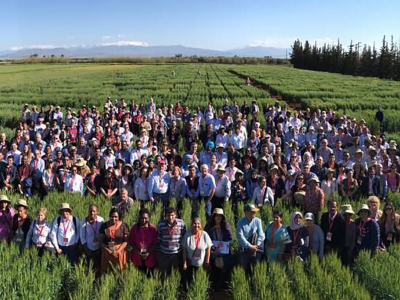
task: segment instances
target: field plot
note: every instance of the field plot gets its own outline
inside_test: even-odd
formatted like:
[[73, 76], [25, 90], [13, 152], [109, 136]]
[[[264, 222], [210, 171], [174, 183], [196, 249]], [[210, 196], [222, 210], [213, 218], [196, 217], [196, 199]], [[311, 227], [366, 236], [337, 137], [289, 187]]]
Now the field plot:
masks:
[[279, 95], [286, 101], [293, 103], [299, 103], [302, 109], [309, 108], [313, 110], [318, 109], [326, 110], [331, 109], [341, 114], [344, 110], [349, 115], [358, 119], [364, 118], [367, 122], [371, 130], [377, 133], [379, 126], [377, 122], [374, 118], [375, 114], [379, 107], [385, 111], [385, 129], [392, 133], [400, 132], [400, 124], [397, 111], [400, 109], [400, 83], [393, 81], [374, 78], [359, 77], [320, 72], [302, 70], [284, 67], [274, 66], [223, 66], [224, 69], [236, 74], [251, 78], [256, 81], [265, 85], [273, 95]]

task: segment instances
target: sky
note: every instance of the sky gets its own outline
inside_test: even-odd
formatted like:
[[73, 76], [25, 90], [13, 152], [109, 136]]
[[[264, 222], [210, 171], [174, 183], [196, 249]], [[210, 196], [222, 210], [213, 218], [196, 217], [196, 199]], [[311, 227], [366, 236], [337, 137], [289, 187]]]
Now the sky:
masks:
[[389, 38], [392, 34], [397, 42], [400, 38], [400, 1], [392, 0], [369, 1], [337, 0], [333, 1], [313, 0], [255, 0], [251, 1], [225, 0], [146, 0], [142, 1], [130, 0], [97, 1], [89, 0], [3, 0], [0, 7], [0, 50], [17, 49], [29, 47], [49, 48], [59, 46], [122, 45], [126, 44], [139, 45], [180, 45], [219, 50], [228, 50], [252, 46], [289, 47], [296, 38], [320, 44], [336, 42], [339, 38], [345, 47], [352, 42], [372, 45], [375, 41], [380, 47], [384, 34]]

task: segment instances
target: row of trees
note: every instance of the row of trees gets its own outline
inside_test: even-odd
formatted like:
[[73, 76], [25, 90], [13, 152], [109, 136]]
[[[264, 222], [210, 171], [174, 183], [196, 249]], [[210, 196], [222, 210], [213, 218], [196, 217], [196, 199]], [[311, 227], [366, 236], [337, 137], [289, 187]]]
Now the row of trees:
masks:
[[373, 47], [364, 44], [362, 51], [360, 48], [360, 43], [356, 44], [351, 43], [347, 51], [339, 41], [335, 44], [330, 45], [324, 44], [321, 48], [316, 45], [311, 46], [307, 40], [304, 44], [298, 39], [293, 43], [290, 61], [297, 68], [338, 73], [363, 76], [376, 77], [388, 79], [400, 80], [400, 52], [399, 45], [393, 41], [393, 35], [390, 42], [386, 41], [386, 37], [384, 35], [382, 45], [378, 51], [374, 43]]

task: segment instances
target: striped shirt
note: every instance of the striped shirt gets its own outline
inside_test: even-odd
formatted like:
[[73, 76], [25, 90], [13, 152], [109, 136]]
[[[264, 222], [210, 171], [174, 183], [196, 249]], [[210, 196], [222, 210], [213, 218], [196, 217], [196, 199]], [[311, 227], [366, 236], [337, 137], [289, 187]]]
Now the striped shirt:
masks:
[[168, 223], [166, 219], [159, 221], [157, 228], [157, 232], [158, 236], [157, 235], [158, 244], [160, 251], [166, 254], [174, 254], [179, 253], [182, 249], [181, 243], [186, 231], [186, 227], [184, 222], [180, 219], [175, 219], [175, 220], [172, 226]]

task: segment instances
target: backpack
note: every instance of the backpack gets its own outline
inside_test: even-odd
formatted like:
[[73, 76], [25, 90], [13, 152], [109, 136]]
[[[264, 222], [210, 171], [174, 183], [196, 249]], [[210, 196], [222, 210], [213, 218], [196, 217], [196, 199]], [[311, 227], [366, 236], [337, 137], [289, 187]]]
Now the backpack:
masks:
[[[75, 216], [73, 216], [73, 222], [75, 229], [76, 233], [78, 236], [77, 243], [76, 243], [78, 246], [80, 239], [80, 235], [79, 228], [77, 228], [77, 221]], [[57, 224], [58, 228], [60, 227], [61, 219], [61, 217], [58, 217], [57, 220]], [[58, 239], [58, 234], [59, 230], [58, 229], [56, 234], [57, 236], [57, 241]]]

